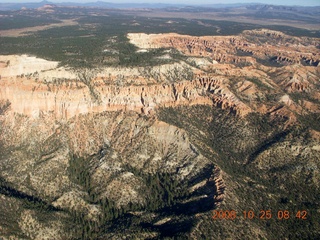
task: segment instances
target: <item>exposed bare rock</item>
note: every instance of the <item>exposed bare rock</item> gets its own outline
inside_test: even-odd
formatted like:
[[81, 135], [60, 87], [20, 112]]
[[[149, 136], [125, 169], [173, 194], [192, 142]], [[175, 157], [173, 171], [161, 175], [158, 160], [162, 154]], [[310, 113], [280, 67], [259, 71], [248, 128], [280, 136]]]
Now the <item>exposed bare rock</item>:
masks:
[[216, 207], [219, 207], [221, 203], [224, 199], [225, 195], [226, 186], [222, 178], [221, 170], [220, 168], [216, 168], [214, 171], [213, 177], [213, 181], [215, 182], [216, 189], [216, 193], [214, 197], [214, 202], [215, 200]]
[[25, 55], [24, 55], [19, 56], [15, 55], [3, 56], [4, 55], [0, 56], [0, 63], [2, 63], [1, 70], [1, 74], [0, 72], [1, 77], [14, 77], [18, 75], [32, 75], [37, 71], [39, 72], [57, 68], [58, 64], [58, 62], [49, 61], [42, 59]]
[[207, 76], [198, 76], [194, 81], [183, 81], [179, 83], [144, 86], [127, 86], [121, 87], [113, 85], [107, 85], [96, 82], [90, 78], [90, 84], [78, 81], [73, 84], [59, 85], [51, 83], [41, 83], [23, 78], [3, 78], [0, 84], [3, 86], [0, 91], [0, 95], [2, 99], [8, 99], [11, 104], [11, 109], [15, 112], [37, 117], [43, 112], [53, 112], [57, 119], [68, 119], [79, 114], [94, 112], [113, 111], [123, 109], [132, 110], [149, 114], [158, 106], [172, 106], [182, 104], [213, 104], [224, 109], [229, 109], [243, 116], [250, 111], [226, 86], [221, 79]]
[[[157, 121], [153, 118], [145, 119], [133, 112], [110, 112], [91, 119], [81, 116], [69, 120], [68, 127], [61, 133], [60, 128], [54, 127], [54, 120], [48, 116], [29, 121], [30, 125], [27, 131], [17, 115], [14, 122], [9, 122], [10, 115], [3, 123], [7, 130], [2, 132], [2, 137], [13, 139], [5, 145], [17, 144], [15, 146], [22, 146], [29, 142], [33, 152], [26, 154], [20, 149], [10, 152], [11, 157], [7, 161], [1, 162], [2, 175], [8, 182], [19, 183], [16, 187], [22, 192], [33, 194], [47, 200], [58, 199], [53, 202], [54, 207], [67, 208], [73, 210], [89, 211], [93, 206], [86, 205], [81, 199], [86, 198], [86, 194], [83, 194], [69, 176], [70, 158], [69, 153], [73, 152], [81, 156], [87, 156], [97, 153], [105, 143], [109, 145], [103, 158], [97, 159], [92, 159], [92, 163], [95, 167], [92, 173], [92, 187], [101, 193], [101, 198], [107, 197], [116, 201], [119, 206], [126, 205], [130, 202], [145, 203], [140, 193], [144, 185], [140, 178], [125, 170], [127, 164], [135, 168], [150, 174], [160, 171], [176, 172], [179, 179], [185, 179], [194, 176], [209, 164], [208, 159], [201, 155], [197, 148], [191, 144], [185, 131], [165, 123]], [[47, 123], [42, 126], [44, 135], [35, 131], [45, 119]], [[23, 154], [24, 167], [20, 166]]]
[[97, 221], [101, 215], [101, 210], [98, 206], [93, 204], [89, 204], [85, 199], [87, 199], [89, 195], [85, 192], [77, 191], [78, 190], [74, 190], [70, 192], [66, 192], [60, 197], [55, 201], [51, 204], [55, 207], [73, 212], [78, 212], [85, 215], [88, 220]]
[[319, 67], [303, 67], [300, 65], [293, 65], [291, 66], [286, 66], [279, 69], [274, 69], [270, 71], [271, 76], [275, 76], [274, 77], [275, 82], [279, 84], [286, 91], [290, 93], [293, 92], [308, 92], [310, 93], [314, 91], [316, 87], [319, 83]]
[[[12, 229], [17, 229], [26, 237], [33, 239], [67, 239], [90, 236], [98, 233], [109, 239], [117, 239], [132, 233], [122, 233], [124, 218], [128, 219], [139, 229], [143, 224], [150, 225], [151, 232], [139, 233], [141, 238], [159, 237], [167, 229], [188, 225], [185, 230], [196, 238], [206, 226], [218, 226], [222, 233], [231, 225], [240, 231], [243, 226], [253, 226], [260, 232], [254, 233], [255, 238], [268, 238], [266, 227], [240, 218], [242, 212], [253, 208], [256, 213], [265, 205], [273, 209], [287, 197], [294, 202], [300, 204], [296, 197], [303, 198], [303, 187], [292, 194], [289, 184], [299, 182], [314, 190], [319, 184], [319, 87], [319, 40], [309, 38], [291, 38], [283, 33], [261, 29], [243, 32], [240, 36], [210, 36], [198, 37], [174, 34], [150, 34], [136, 33], [128, 35], [132, 43], [141, 48], [138, 52], [146, 52], [150, 48], [169, 48], [159, 57], [173, 63], [143, 67], [107, 67], [99, 69], [72, 69], [60, 67], [59, 63], [28, 56], [0, 56], [0, 170], [0, 219], [4, 219], [0, 229], [7, 236], [14, 235]], [[215, 208], [238, 211], [239, 216], [229, 224], [213, 222], [209, 212]], [[273, 183], [280, 183], [282, 188], [289, 187], [287, 192], [275, 191]], [[247, 236], [245, 231], [239, 235], [231, 233], [227, 236]], [[45, 7], [40, 11], [50, 11], [51, 7]], [[6, 221], [11, 221], [12, 228], [7, 227]], [[292, 177], [288, 184], [283, 180]], [[112, 226], [114, 219], [118, 226]], [[8, 218], [14, 212], [14, 218]]]
[[50, 12], [54, 12], [55, 10], [53, 9], [57, 7], [57, 6], [53, 4], [46, 4], [43, 6], [36, 9], [39, 11], [44, 11], [49, 13]]
[[254, 63], [256, 61], [249, 57], [239, 57], [235, 56], [236, 48], [237, 47], [247, 43], [240, 42], [245, 40], [240, 37], [213, 37], [209, 36], [203, 37], [193, 37], [185, 35], [171, 34], [146, 34], [141, 33], [137, 34], [127, 34], [132, 43], [136, 45], [141, 48], [160, 48], [158, 47], [172, 48], [176, 49], [180, 51], [184, 54], [195, 56], [211, 56], [215, 60], [219, 62], [231, 62], [235, 63], [246, 62], [250, 62]]
[[[319, 39], [297, 38], [293, 38], [280, 32], [261, 29], [263, 30], [244, 31], [241, 36], [209, 36], [195, 37], [170, 33], [171, 34], [154, 34], [134, 33], [128, 34], [129, 39], [140, 48], [155, 48], [164, 47], [177, 49], [183, 53], [188, 55], [199, 56], [210, 56], [216, 61], [224, 63], [226, 62], [239, 64], [240, 63], [254, 64], [257, 61], [252, 57], [257, 57], [263, 59], [274, 59], [275, 61], [293, 64], [304, 62], [310, 65], [317, 66], [320, 61], [320, 54], [318, 49], [319, 43]], [[248, 55], [254, 56], [239, 56], [239, 51]], [[265, 38], [268, 37], [273, 40], [266, 43]], [[261, 37], [264, 42], [259, 42]], [[275, 38], [277, 41], [273, 42]]]

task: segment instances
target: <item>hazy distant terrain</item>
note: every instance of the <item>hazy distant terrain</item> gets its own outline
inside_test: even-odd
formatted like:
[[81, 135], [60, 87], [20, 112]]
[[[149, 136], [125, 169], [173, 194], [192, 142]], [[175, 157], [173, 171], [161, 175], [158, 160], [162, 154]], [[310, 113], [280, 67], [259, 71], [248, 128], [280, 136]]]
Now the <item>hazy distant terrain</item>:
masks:
[[30, 4], [0, 4], [0, 114], [0, 238], [7, 239], [288, 239], [320, 239], [320, 177], [320, 50], [319, 8], [260, 5], [205, 6], [151, 5], [122, 5], [99, 2], [88, 4], [53, 4], [43, 2]]

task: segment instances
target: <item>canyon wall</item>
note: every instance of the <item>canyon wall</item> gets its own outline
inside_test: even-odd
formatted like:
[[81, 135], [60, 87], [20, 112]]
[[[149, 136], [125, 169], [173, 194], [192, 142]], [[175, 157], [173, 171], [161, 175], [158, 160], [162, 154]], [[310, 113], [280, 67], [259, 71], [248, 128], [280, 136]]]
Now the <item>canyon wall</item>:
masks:
[[[238, 36], [208, 36], [198, 37], [174, 34], [154, 34], [134, 33], [128, 34], [129, 41], [141, 48], [174, 48], [186, 55], [193, 56], [183, 60], [175, 61], [171, 64], [164, 64], [148, 68], [138, 67], [109, 67], [87, 71], [83, 69], [76, 70], [58, 66], [58, 62], [49, 61], [25, 55], [19, 56], [0, 56], [0, 99], [10, 101], [12, 111], [30, 116], [37, 117], [43, 113], [53, 113], [56, 119], [68, 119], [74, 116], [91, 112], [96, 113], [105, 111], [130, 110], [145, 114], [152, 114], [157, 107], [168, 106], [203, 104], [215, 106], [235, 113], [241, 116], [245, 115], [254, 109], [271, 108], [271, 106], [261, 106], [251, 102], [265, 96], [267, 88], [269, 93], [279, 94], [283, 91], [289, 94], [303, 92], [308, 93], [312, 99], [319, 99], [319, 94], [314, 90], [318, 84], [319, 72], [319, 39], [291, 37], [282, 33], [263, 29], [262, 30], [246, 31]], [[282, 65], [277, 67], [266, 66], [258, 62], [263, 60]], [[317, 111], [313, 103], [301, 102], [301, 105], [309, 106]], [[172, 58], [171, 52], [167, 51], [167, 57]], [[207, 61], [198, 62], [199, 58]], [[271, 40], [265, 42], [266, 38]]]
[[243, 103], [226, 87], [221, 79], [208, 77], [198, 76], [195, 80], [169, 84], [159, 84], [143, 86], [127, 86], [121, 87], [114, 85], [106, 85], [102, 84], [95, 86], [87, 86], [81, 82], [77, 82], [77, 86], [57, 85], [53, 85], [35, 82], [31, 79], [22, 78], [6, 79], [2, 79], [0, 83], [1, 87], [0, 92], [1, 99], [8, 99], [11, 103], [11, 109], [15, 112], [30, 116], [37, 117], [42, 113], [49, 112], [53, 112], [56, 118], [61, 119], [67, 119], [77, 115], [91, 112], [96, 113], [105, 111], [128, 110], [133, 110], [141, 113], [148, 114], [152, 113], [155, 108], [163, 106], [188, 105], [202, 104], [209, 105], [213, 105], [225, 109], [229, 109], [240, 115], [250, 112], [250, 109]]
[[173, 48], [178, 50], [187, 55], [198, 56], [208, 56], [221, 63], [229, 62], [230, 63], [250, 63], [252, 64], [256, 62], [255, 57], [263, 59], [273, 59], [280, 62], [286, 62], [289, 64], [298, 64], [303, 62], [310, 65], [318, 66], [320, 59], [320, 54], [317, 48], [320, 44], [319, 39], [307, 38], [299, 38], [286, 35], [280, 32], [264, 29], [259, 30], [244, 31], [240, 36], [202, 36], [200, 37], [175, 34], [177, 33], [159, 34], [131, 33], [127, 35], [132, 43], [141, 48]]

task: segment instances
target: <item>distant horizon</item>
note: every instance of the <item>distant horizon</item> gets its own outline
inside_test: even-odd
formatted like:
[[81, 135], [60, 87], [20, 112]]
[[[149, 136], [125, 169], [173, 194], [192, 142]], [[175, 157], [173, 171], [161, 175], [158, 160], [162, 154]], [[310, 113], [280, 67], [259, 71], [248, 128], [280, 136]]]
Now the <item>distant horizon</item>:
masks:
[[[223, 0], [225, 1], [219, 0], [201, 0], [197, 1], [191, 0], [161, 0], [163, 1], [157, 0], [117, 0], [119, 1], [111, 0], [53, 0], [47, 0], [48, 2], [57, 3], [64, 3], [68, 2], [73, 3], [82, 3], [103, 2], [117, 4], [128, 3], [133, 4], [137, 3], [138, 4], [173, 4], [196, 5], [215, 5], [221, 4], [225, 5], [230, 4], [265, 4], [269, 5], [298, 6], [320, 6], [320, 0], [303, 0], [305, 1], [297, 0], [284, 0], [280, 1], [276, 0]], [[6, 0], [0, 0], [0, 3], [7, 3], [11, 4], [18, 3], [36, 3], [43, 2], [43, 0], [12, 0], [14, 1]]]

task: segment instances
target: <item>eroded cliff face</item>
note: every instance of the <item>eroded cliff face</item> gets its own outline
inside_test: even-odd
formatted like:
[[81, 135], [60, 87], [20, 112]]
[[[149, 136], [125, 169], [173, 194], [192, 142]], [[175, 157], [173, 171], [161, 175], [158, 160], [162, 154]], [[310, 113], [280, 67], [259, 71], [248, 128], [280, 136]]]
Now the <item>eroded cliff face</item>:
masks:
[[[244, 115], [251, 110], [244, 104], [229, 90], [225, 80], [221, 77], [211, 77], [205, 74], [201, 74], [195, 75], [193, 80], [181, 80], [177, 83], [170, 83], [152, 84], [147, 86], [134, 84], [135, 85], [118, 86], [113, 83], [107, 84], [99, 77], [90, 73], [86, 72], [68, 80], [64, 79], [53, 80], [49, 82], [33, 75], [42, 68], [47, 69], [55, 63], [43, 61], [41, 67], [34, 67], [33, 71], [27, 77], [19, 75], [11, 76], [15, 73], [21, 73], [17, 70], [17, 66], [13, 67], [14, 63], [10, 63], [10, 66], [4, 66], [2, 74], [0, 95], [2, 99], [8, 99], [11, 103], [12, 111], [30, 116], [37, 117], [42, 113], [53, 112], [56, 119], [68, 119], [80, 114], [93, 113], [97, 113], [105, 111], [130, 110], [147, 114], [152, 113], [156, 107], [165, 106], [204, 104], [213, 105], [236, 112], [240, 115]], [[20, 61], [16, 61], [22, 69], [27, 69], [32, 62], [27, 62], [31, 58], [26, 58], [27, 65]], [[75, 75], [75, 73], [70, 73], [70, 76]], [[5, 59], [14, 58], [10, 56]], [[87, 83], [87, 78], [90, 78]]]
[[[201, 195], [191, 199], [184, 198], [184, 201], [191, 201], [194, 205], [198, 200], [205, 201], [211, 209], [215, 205], [214, 195], [217, 203], [223, 200], [225, 189], [220, 185], [224, 183], [220, 176], [218, 170], [212, 171], [214, 167], [210, 161], [200, 153], [196, 146], [190, 142], [187, 132], [176, 127], [160, 121], [155, 117], [144, 117], [133, 111], [111, 111], [98, 114], [94, 113], [79, 115], [64, 122], [57, 122], [49, 114], [41, 116], [35, 119], [15, 113], [11, 113], [1, 116], [1, 180], [1, 184], [9, 184], [11, 189], [22, 196], [31, 196], [36, 201], [48, 206], [53, 209], [48, 215], [51, 221], [39, 220], [39, 209], [29, 209], [25, 210], [21, 204], [17, 204], [18, 210], [12, 207], [6, 208], [6, 213], [19, 216], [17, 220], [20, 230], [24, 235], [37, 239], [53, 236], [60, 238], [78, 236], [74, 229], [64, 229], [64, 225], [61, 220], [70, 221], [67, 211], [86, 215], [86, 221], [94, 221], [96, 226], [102, 226], [105, 216], [101, 203], [107, 200], [113, 202], [116, 209], [126, 209], [133, 205], [149, 207], [151, 190], [144, 177], [156, 174], [169, 174], [179, 183], [187, 184], [189, 193], [206, 191]], [[90, 182], [90, 188], [79, 183], [85, 168], [87, 176], [86, 181]], [[163, 218], [162, 214], [154, 214], [153, 218], [156, 222]], [[2, 233], [10, 235], [10, 229], [3, 228]], [[77, 171], [82, 172], [77, 176]], [[198, 182], [203, 182], [199, 187]], [[199, 210], [194, 209], [195, 213]]]
[[[319, 126], [317, 122], [319, 111], [319, 43], [317, 39], [301, 38], [291, 38], [281, 33], [267, 30], [245, 31], [241, 36], [215, 37], [195, 37], [172, 34], [129, 34], [131, 42], [144, 49], [162, 47], [169, 48], [163, 57], [175, 60], [171, 63], [152, 67], [138, 67], [90, 69], [72, 69], [61, 67], [57, 63], [28, 56], [0, 56], [0, 170], [1, 194], [0, 198], [0, 232], [7, 236], [18, 237], [13, 229], [18, 229], [22, 236], [37, 239], [51, 238], [64, 239], [76, 238], [90, 233], [116, 240], [123, 232], [110, 224], [114, 220], [120, 221], [124, 215], [131, 220], [150, 226], [152, 232], [143, 232], [142, 226], [134, 226], [142, 231], [141, 238], [161, 237], [167, 229], [188, 232], [196, 239], [201, 236], [201, 228], [214, 225], [223, 231], [228, 231], [228, 226], [212, 221], [210, 210], [216, 208], [235, 209], [240, 212], [255, 205], [258, 209], [263, 207], [256, 199], [243, 195], [242, 190], [259, 197], [270, 205], [275, 204], [281, 196], [274, 188], [261, 180], [271, 177], [277, 184], [281, 179], [293, 177], [287, 185], [283, 183], [283, 189], [290, 189], [290, 184], [298, 180], [307, 182], [306, 188], [317, 189], [319, 180]], [[252, 236], [268, 238], [265, 228], [255, 223], [250, 223]], [[235, 222], [229, 223], [239, 230], [248, 223], [242, 221], [239, 226]], [[177, 49], [185, 58], [174, 59]], [[12, 215], [10, 224], [1, 221]], [[261, 176], [255, 176], [259, 169]], [[110, 232], [100, 232], [106, 228]]]
[[[317, 66], [320, 61], [320, 55], [317, 46], [319, 46], [319, 39], [300, 38], [288, 36], [280, 32], [265, 29], [257, 30], [245, 31], [239, 36], [208, 36], [194, 37], [186, 35], [173, 34], [155, 34], [133, 33], [127, 34], [132, 43], [142, 48], [159, 48], [161, 47], [177, 49], [183, 53], [188, 55], [207, 56], [221, 63], [255, 63], [256, 61], [253, 57], [264, 59], [270, 58], [280, 62], [286, 62], [290, 64], [305, 62], [306, 64]], [[240, 56], [242, 55], [250, 55], [248, 56]]]
[[[160, 47], [177, 49], [184, 54], [194, 56], [183, 61], [147, 68], [140, 67], [126, 68], [110, 68], [92, 70], [82, 69], [75, 70], [62, 67], [58, 67], [58, 63], [27, 56], [1, 56], [1, 83], [0, 93], [1, 99], [10, 100], [12, 111], [30, 116], [37, 117], [42, 113], [53, 112], [56, 119], [68, 119], [78, 115], [92, 112], [99, 113], [105, 111], [132, 110], [140, 113], [149, 114], [153, 113], [157, 107], [202, 104], [215, 106], [234, 112], [240, 116], [244, 116], [250, 112], [257, 111], [265, 112], [277, 103], [269, 101], [266, 105], [266, 93], [280, 95], [282, 91], [289, 93], [307, 93], [311, 99], [319, 99], [319, 93], [315, 90], [318, 86], [319, 68], [315, 66], [319, 62], [318, 39], [302, 38], [291, 38], [283, 33], [267, 30], [256, 30], [246, 31], [240, 36], [214, 37], [194, 37], [175, 34], [128, 34], [131, 42], [142, 48]], [[290, 109], [295, 111], [302, 107], [307, 107], [309, 111], [316, 112], [320, 109], [311, 100], [303, 99], [295, 105], [282, 98], [283, 94], [277, 98]], [[283, 64], [284, 66], [273, 67], [260, 64], [259, 60]], [[210, 57], [211, 61], [203, 61], [204, 57]], [[248, 53], [252, 56], [240, 56]], [[271, 39], [266, 44], [265, 39]], [[170, 49], [168, 55], [171, 59]]]

